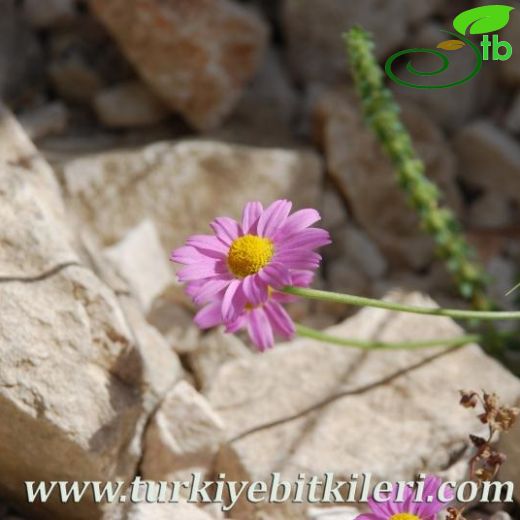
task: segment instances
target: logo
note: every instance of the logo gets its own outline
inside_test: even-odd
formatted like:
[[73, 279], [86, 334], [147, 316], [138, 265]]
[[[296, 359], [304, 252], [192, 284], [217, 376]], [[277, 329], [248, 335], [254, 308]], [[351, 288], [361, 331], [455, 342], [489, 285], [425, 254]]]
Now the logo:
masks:
[[[389, 57], [385, 64], [385, 72], [395, 83], [412, 88], [425, 89], [436, 89], [453, 87], [468, 82], [480, 72], [484, 61], [505, 61], [511, 58], [513, 50], [509, 42], [500, 40], [497, 34], [489, 35], [503, 28], [508, 24], [513, 7], [505, 5], [488, 5], [461, 12], [453, 21], [453, 26], [456, 32], [441, 31], [455, 38], [442, 41], [437, 45], [437, 49], [423, 48], [413, 48], [400, 51]], [[441, 61], [437, 69], [429, 71], [421, 71], [414, 67], [411, 60], [406, 65], [406, 69], [411, 75], [421, 77], [432, 77], [440, 74], [447, 70], [450, 64], [448, 56], [444, 51], [452, 52], [465, 48], [471, 49], [476, 64], [466, 77], [446, 84], [437, 84], [429, 85], [419, 84], [400, 78], [394, 73], [393, 68], [395, 61], [403, 56], [420, 53], [432, 55]], [[471, 40], [466, 35], [482, 35], [479, 46]]]

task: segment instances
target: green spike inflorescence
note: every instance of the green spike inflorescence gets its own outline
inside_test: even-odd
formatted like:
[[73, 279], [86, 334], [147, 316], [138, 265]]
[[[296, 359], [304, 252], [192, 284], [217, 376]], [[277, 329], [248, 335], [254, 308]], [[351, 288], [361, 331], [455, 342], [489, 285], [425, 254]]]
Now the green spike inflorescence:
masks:
[[474, 253], [464, 237], [457, 219], [451, 210], [440, 206], [440, 193], [436, 185], [426, 177], [424, 164], [415, 151], [410, 135], [401, 121], [399, 115], [399, 108], [391, 93], [384, 85], [383, 73], [374, 55], [374, 44], [369, 34], [361, 28], [355, 27], [344, 36], [350, 61], [350, 65], [358, 93], [362, 101], [365, 118], [393, 163], [397, 173], [399, 184], [407, 195], [410, 203], [417, 213], [422, 226], [434, 239], [438, 256], [444, 260], [448, 269], [455, 279], [459, 291], [463, 297], [471, 301], [474, 308], [481, 310], [490, 310], [493, 306], [486, 295], [487, 275], [476, 259]]

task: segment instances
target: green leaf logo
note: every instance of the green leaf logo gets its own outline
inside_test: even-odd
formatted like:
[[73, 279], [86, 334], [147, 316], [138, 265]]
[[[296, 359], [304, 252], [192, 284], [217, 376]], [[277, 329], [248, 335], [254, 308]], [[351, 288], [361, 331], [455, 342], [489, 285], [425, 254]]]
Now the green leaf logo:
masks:
[[455, 30], [464, 36], [469, 28], [469, 34], [485, 34], [499, 30], [507, 25], [510, 17], [510, 12], [515, 8], [505, 5], [489, 5], [471, 9], [463, 12], [454, 19], [453, 24]]
[[467, 45], [463, 42], [459, 40], [455, 40], [451, 39], [453, 40], [446, 40], [437, 44], [437, 48], [438, 48], [449, 51], [453, 51], [458, 50]]

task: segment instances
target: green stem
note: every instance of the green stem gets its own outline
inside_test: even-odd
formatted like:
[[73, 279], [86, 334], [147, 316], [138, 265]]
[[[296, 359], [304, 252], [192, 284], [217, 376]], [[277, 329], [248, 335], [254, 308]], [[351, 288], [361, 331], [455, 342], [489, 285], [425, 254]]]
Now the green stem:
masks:
[[462, 296], [471, 301], [474, 308], [481, 311], [490, 311], [494, 306], [485, 293], [488, 279], [484, 269], [478, 261], [474, 252], [464, 237], [456, 215], [450, 210], [442, 206], [442, 194], [435, 184], [427, 177], [425, 164], [415, 151], [411, 136], [401, 120], [399, 108], [391, 92], [385, 85], [383, 72], [376, 59], [374, 52], [374, 42], [368, 33], [361, 28], [355, 27], [344, 35], [354, 81], [362, 102], [365, 117], [374, 134], [394, 166], [399, 184], [407, 196], [410, 204], [414, 208], [423, 227], [433, 237], [438, 255], [442, 258], [455, 280]]
[[433, 347], [453, 347], [462, 346], [467, 344], [480, 342], [481, 337], [477, 335], [464, 335], [452, 338], [405, 342], [390, 343], [378, 341], [367, 341], [344, 338], [333, 336], [311, 328], [296, 323], [296, 331], [298, 336], [305, 337], [341, 346], [358, 348], [365, 350], [373, 350], [377, 349], [384, 350], [409, 350]]
[[520, 284], [518, 284], [506, 293], [506, 296], [510, 296], [511, 294], [519, 289], [520, 289]]
[[314, 300], [318, 300], [351, 305], [359, 307], [368, 307], [379, 308], [393, 311], [426, 315], [443, 316], [458, 319], [493, 320], [509, 320], [520, 319], [520, 311], [504, 311], [500, 312], [488, 311], [479, 311], [456, 309], [432, 308], [420, 307], [400, 304], [398, 303], [339, 293], [311, 289], [291, 287], [287, 287], [282, 291], [288, 294]]

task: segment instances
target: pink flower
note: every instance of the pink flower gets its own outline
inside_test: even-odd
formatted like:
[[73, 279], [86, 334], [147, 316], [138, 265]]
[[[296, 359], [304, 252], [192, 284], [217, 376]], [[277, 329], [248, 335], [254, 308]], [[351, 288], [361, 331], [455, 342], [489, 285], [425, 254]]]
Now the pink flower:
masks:
[[[442, 484], [442, 480], [434, 475], [428, 475], [424, 482], [424, 491], [420, 497], [416, 497], [416, 493], [409, 485], [406, 489], [403, 496], [403, 501], [397, 501], [397, 493], [398, 487], [394, 486], [392, 490], [387, 497], [387, 501], [379, 503], [372, 498], [368, 501], [372, 513], [358, 515], [355, 520], [436, 520], [438, 514], [447, 504], [440, 500], [440, 498], [445, 498], [450, 502], [454, 497], [452, 492], [449, 488], [445, 490], [445, 497], [439, 497], [439, 489]], [[421, 501], [416, 500], [421, 497]]]
[[322, 257], [313, 250], [331, 242], [327, 230], [309, 227], [321, 218], [315, 209], [304, 209], [289, 215], [293, 204], [286, 200], [278, 200], [265, 209], [260, 202], [249, 202], [244, 209], [241, 222], [225, 217], [216, 218], [210, 225], [216, 235], [196, 235], [189, 238], [184, 246], [173, 251], [170, 260], [185, 265], [178, 273], [179, 281], [187, 283], [187, 291], [197, 305], [202, 305], [211, 302], [216, 310], [215, 300], [219, 302], [222, 322], [228, 324], [238, 319], [247, 305], [256, 308], [269, 301], [269, 289], [280, 289], [290, 285], [297, 286], [299, 273], [313, 273], [318, 267]]
[[[195, 323], [202, 329], [208, 329], [222, 324], [226, 324], [226, 332], [233, 333], [243, 329], [247, 330], [252, 341], [261, 353], [273, 347], [275, 334], [285, 340], [291, 339], [295, 333], [295, 325], [282, 304], [294, 301], [294, 297], [286, 294], [270, 290], [268, 300], [256, 306], [247, 303], [244, 309], [236, 319], [230, 322], [224, 323], [221, 311], [221, 302], [217, 299], [204, 307], [196, 314]], [[307, 287], [312, 282], [312, 274], [301, 272], [292, 276], [299, 287]]]

